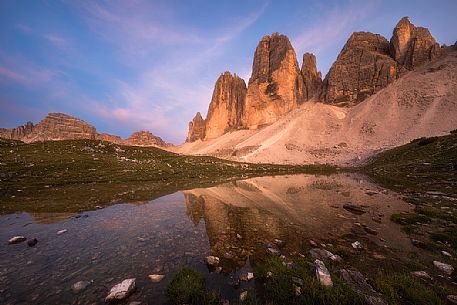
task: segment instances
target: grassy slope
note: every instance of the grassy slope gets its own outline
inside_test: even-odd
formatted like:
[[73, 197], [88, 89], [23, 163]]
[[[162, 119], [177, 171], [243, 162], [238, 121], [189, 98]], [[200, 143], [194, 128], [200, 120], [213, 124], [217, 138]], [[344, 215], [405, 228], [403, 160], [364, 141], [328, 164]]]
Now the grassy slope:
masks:
[[312, 166], [297, 167], [272, 165], [259, 165], [226, 161], [211, 157], [185, 156], [170, 153], [154, 147], [142, 147], [122, 146], [106, 142], [86, 140], [54, 141], [25, 144], [20, 142], [0, 140], [0, 214], [18, 211], [43, 212], [75, 212], [93, 208], [98, 205], [105, 205], [117, 202], [129, 202], [146, 201], [178, 190], [210, 185], [234, 179], [256, 176], [303, 172], [331, 172], [333, 168]]

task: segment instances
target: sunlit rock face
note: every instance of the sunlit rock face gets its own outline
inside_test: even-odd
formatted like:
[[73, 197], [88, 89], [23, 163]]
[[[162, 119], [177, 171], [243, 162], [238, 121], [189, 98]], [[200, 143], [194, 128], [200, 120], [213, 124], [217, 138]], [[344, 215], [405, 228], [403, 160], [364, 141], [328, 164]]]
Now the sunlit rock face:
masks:
[[[309, 244], [309, 238], [321, 243], [339, 239], [339, 244], [344, 244], [343, 239], [354, 230], [355, 223], [361, 223], [376, 231], [378, 235], [371, 235], [366, 232], [356, 238], [363, 241], [368, 239], [378, 244], [381, 237], [394, 247], [404, 247], [410, 244], [406, 236], [400, 233], [397, 226], [382, 226], [382, 222], [387, 221], [392, 213], [409, 209], [407, 204], [391, 194], [364, 180], [364, 176], [350, 175], [334, 175], [327, 177], [318, 177], [306, 175], [297, 176], [261, 177], [228, 183], [213, 187], [184, 191], [187, 213], [194, 224], [198, 225], [200, 221], [204, 221], [211, 248], [212, 254], [221, 258], [224, 269], [228, 271], [244, 265], [248, 259], [252, 262], [266, 256], [266, 243], [275, 239], [285, 240], [285, 247], [280, 249], [284, 255], [305, 251]], [[348, 202], [366, 205], [366, 214], [354, 214], [342, 207]], [[357, 227], [358, 232], [364, 229]], [[389, 206], [384, 205], [389, 202]]]
[[195, 116], [191, 122], [189, 122], [188, 135], [186, 141], [187, 142], [194, 142], [198, 140], [203, 140], [205, 136], [205, 130], [206, 126], [205, 125], [205, 121], [202, 117], [200, 113], [201, 112], [197, 112]]
[[32, 132], [24, 136], [21, 140], [27, 143], [30, 142], [55, 140], [91, 139], [95, 141], [96, 135], [96, 128], [80, 119], [61, 113], [49, 113], [44, 119], [34, 126]]
[[246, 86], [245, 81], [236, 75], [233, 75], [229, 72], [225, 72], [217, 80], [213, 93], [211, 102], [209, 106], [207, 117], [205, 121], [205, 139], [210, 139], [215, 138], [229, 131], [239, 128], [241, 124], [241, 117], [245, 110]]
[[25, 124], [14, 128], [0, 128], [0, 138], [16, 140], [20, 140], [31, 133], [32, 133], [34, 127], [33, 123], [29, 121]]
[[442, 52], [441, 48], [432, 36], [427, 28], [420, 27], [416, 27], [409, 21], [408, 17], [403, 17], [398, 23], [393, 31], [393, 35], [390, 41], [390, 49], [392, 56], [399, 64], [407, 69], [412, 69], [436, 58], [440, 56]]
[[306, 100], [310, 99], [319, 94], [322, 84], [322, 77], [321, 73], [317, 71], [316, 62], [316, 58], [314, 54], [308, 53], [303, 54], [303, 60], [302, 64], [301, 71], [303, 78], [305, 89], [305, 98]]
[[330, 69], [324, 81], [321, 99], [327, 103], [342, 106], [352, 106], [361, 102], [367, 97], [375, 93], [397, 79], [397, 62], [390, 57], [389, 43], [385, 38], [380, 35], [366, 32], [355, 32], [351, 36]]
[[124, 140], [119, 136], [109, 134], [105, 133], [101, 133], [103, 134], [97, 134], [95, 139], [110, 142], [116, 144], [123, 144], [124, 142]]
[[164, 147], [169, 145], [161, 138], [152, 134], [151, 132], [145, 131], [137, 131], [139, 132], [134, 132], [125, 142], [126, 145], [141, 146], [151, 146]]
[[246, 99], [246, 107], [242, 117], [242, 125], [246, 127], [253, 128], [263, 125], [272, 123], [276, 121], [283, 115], [294, 109], [306, 99], [306, 94], [303, 81], [303, 77], [300, 71], [295, 52], [287, 36], [275, 33], [270, 36], [263, 37], [256, 49], [254, 56], [252, 74], [249, 81]]

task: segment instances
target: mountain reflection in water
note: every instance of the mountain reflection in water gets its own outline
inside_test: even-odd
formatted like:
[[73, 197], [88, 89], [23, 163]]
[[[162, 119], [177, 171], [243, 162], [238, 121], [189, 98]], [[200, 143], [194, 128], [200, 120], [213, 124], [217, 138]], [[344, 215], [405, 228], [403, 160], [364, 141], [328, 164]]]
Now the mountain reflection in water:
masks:
[[[339, 174], [327, 176], [302, 175], [253, 178], [211, 187], [178, 192], [140, 205], [122, 204], [95, 211], [89, 211], [78, 215], [53, 213], [48, 215], [21, 213], [0, 216], [0, 237], [3, 241], [0, 246], [0, 304], [80, 304], [101, 303], [111, 287], [126, 278], [136, 277], [137, 281], [137, 290], [126, 303], [133, 301], [154, 304], [166, 302], [165, 289], [175, 272], [185, 265], [203, 272], [210, 288], [219, 290], [225, 298], [234, 299], [240, 292], [229, 285], [229, 278], [247, 270], [266, 255], [265, 244], [276, 238], [285, 241], [283, 252], [286, 256], [306, 254], [310, 247], [308, 240], [312, 239], [319, 243], [340, 243], [350, 247], [350, 241], [354, 239], [354, 231], [367, 226], [374, 234], [358, 234], [356, 239], [383, 247], [384, 243], [397, 251], [409, 252], [410, 242], [397, 225], [389, 221], [391, 213], [409, 210], [409, 205], [398, 198], [397, 194], [387, 191], [368, 181], [366, 177], [352, 174]], [[202, 258], [211, 254], [221, 257], [223, 274], [210, 273]], [[23, 235], [29, 238], [37, 237], [39, 243], [32, 249], [25, 244], [8, 245], [6, 241], [14, 235]], [[366, 206], [367, 212], [360, 215], [351, 213], [343, 208], [343, 204], [349, 202]], [[71, 291], [71, 284], [82, 280], [94, 282], [86, 289], [76, 294]], [[150, 283], [148, 274], [166, 274], [165, 279], [159, 283]], [[57, 236], [56, 232], [66, 228], [66, 233]]]

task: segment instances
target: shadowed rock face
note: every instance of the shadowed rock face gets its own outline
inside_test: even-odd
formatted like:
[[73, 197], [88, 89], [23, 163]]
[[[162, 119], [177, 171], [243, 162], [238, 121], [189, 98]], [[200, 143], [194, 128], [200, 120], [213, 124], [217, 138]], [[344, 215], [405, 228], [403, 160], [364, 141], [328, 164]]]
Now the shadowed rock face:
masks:
[[34, 127], [33, 123], [29, 121], [25, 124], [17, 127], [15, 128], [0, 128], [0, 138], [10, 139], [15, 140], [20, 140], [30, 133], [32, 133]]
[[390, 51], [393, 58], [402, 66], [410, 70], [438, 57], [442, 54], [440, 47], [430, 33], [428, 29], [421, 27], [416, 27], [410, 23], [408, 17], [404, 17], [399, 21], [394, 30], [390, 43]]
[[163, 147], [168, 146], [168, 143], [167, 143], [161, 138], [152, 134], [151, 132], [145, 131], [137, 131], [139, 132], [134, 132], [125, 142], [125, 144], [129, 145], [140, 146], [152, 146]]
[[246, 86], [245, 81], [236, 75], [233, 75], [229, 72], [225, 72], [218, 79], [215, 85], [211, 102], [209, 106], [207, 118], [205, 119], [206, 124], [204, 139], [210, 139], [215, 138], [231, 130], [238, 128], [241, 124], [241, 117], [245, 110]]
[[246, 99], [246, 107], [242, 117], [242, 124], [244, 127], [255, 128], [262, 125], [272, 123], [276, 121], [284, 114], [292, 110], [305, 100], [305, 89], [295, 53], [288, 38], [284, 35], [275, 33], [270, 36], [263, 37], [256, 49], [253, 62], [253, 69], [251, 77], [249, 81]]
[[308, 100], [315, 96], [315, 95], [320, 93], [320, 91], [322, 84], [322, 77], [321, 73], [317, 71], [316, 62], [316, 58], [314, 54], [308, 53], [303, 54], [303, 61], [301, 71], [303, 78], [305, 89], [305, 99]]
[[198, 140], [203, 140], [205, 136], [205, 121], [202, 117], [200, 113], [201, 112], [197, 112], [195, 116], [191, 122], [189, 122], [189, 126], [188, 135], [186, 141], [187, 142], [194, 142]]
[[49, 113], [44, 119], [34, 126], [32, 132], [24, 136], [21, 140], [27, 143], [39, 141], [58, 140], [85, 139], [90, 139], [94, 140], [96, 137], [96, 128], [80, 119], [61, 113]]
[[343, 106], [352, 106], [359, 103], [369, 96], [375, 93], [386, 86], [397, 78], [397, 63], [390, 56], [389, 43], [385, 38], [380, 35], [366, 32], [355, 32], [351, 36], [340, 53], [336, 61], [332, 66], [324, 81], [321, 99], [327, 103]]

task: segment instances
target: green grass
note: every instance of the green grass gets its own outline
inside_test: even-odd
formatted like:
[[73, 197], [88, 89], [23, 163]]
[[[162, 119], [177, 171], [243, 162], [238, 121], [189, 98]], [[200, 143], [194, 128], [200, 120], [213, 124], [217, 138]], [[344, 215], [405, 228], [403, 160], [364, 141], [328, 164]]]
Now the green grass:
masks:
[[53, 141], [26, 144], [16, 141], [0, 140], [0, 214], [20, 211], [37, 212], [76, 212], [120, 202], [143, 202], [180, 190], [208, 186], [228, 181], [257, 176], [302, 173], [330, 173], [336, 171], [331, 166], [285, 166], [266, 164], [254, 164], [226, 161], [212, 157], [179, 155], [152, 147], [144, 147], [122, 146], [107, 142], [87, 140]]
[[174, 277], [167, 288], [167, 294], [172, 304], [182, 304], [203, 305], [220, 304], [220, 298], [218, 294], [214, 293], [210, 293], [206, 291], [206, 286], [204, 278], [202, 274], [192, 269], [185, 267], [180, 270]]

